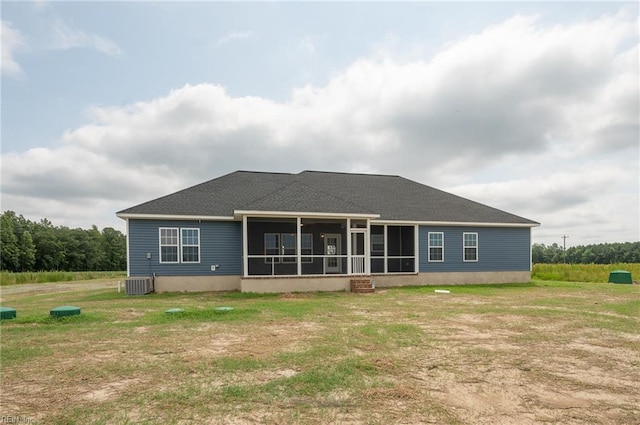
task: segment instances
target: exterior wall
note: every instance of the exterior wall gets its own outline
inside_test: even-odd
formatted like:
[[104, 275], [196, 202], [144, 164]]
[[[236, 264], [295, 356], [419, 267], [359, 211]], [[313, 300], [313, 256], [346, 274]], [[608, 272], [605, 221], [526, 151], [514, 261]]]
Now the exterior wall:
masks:
[[[128, 228], [129, 248], [129, 276], [149, 276], [155, 273], [157, 277], [168, 276], [240, 276], [242, 272], [242, 246], [241, 223], [230, 221], [221, 221], [215, 222], [207, 221], [139, 220], [130, 219]], [[200, 262], [195, 264], [189, 263], [159, 263], [159, 231], [159, 227], [200, 228]], [[219, 265], [216, 271], [211, 271], [211, 265]], [[151, 259], [147, 259], [147, 253], [151, 253]]]
[[319, 277], [307, 277], [301, 276], [289, 277], [279, 276], [281, 277], [258, 278], [260, 277], [243, 278], [241, 282], [241, 292], [268, 293], [308, 292], [328, 291], [348, 291], [350, 287], [350, 282], [353, 276]]
[[223, 291], [235, 291], [240, 290], [240, 276], [157, 276], [155, 279], [155, 292], [200, 292]]
[[[155, 288], [157, 292], [179, 291], [218, 291], [237, 290], [262, 293], [266, 292], [349, 291], [351, 276], [326, 276], [322, 277], [288, 276], [242, 278], [242, 235], [240, 222], [226, 221], [135, 220], [129, 219], [129, 276], [145, 276], [156, 275]], [[377, 287], [421, 285], [445, 285], [487, 283], [530, 282], [531, 228], [440, 227], [434, 226], [419, 226], [419, 274], [376, 274], [371, 277]], [[196, 264], [171, 264], [159, 262], [159, 227], [200, 228], [200, 262]], [[444, 232], [444, 262], [428, 262], [428, 232]], [[463, 232], [474, 232], [478, 234], [478, 262], [463, 262]], [[322, 247], [314, 240], [314, 253]], [[219, 265], [216, 271], [211, 270], [212, 265]]]
[[[492, 272], [515, 271], [531, 271], [531, 228], [500, 228], [478, 227], [449, 227], [419, 226], [419, 272], [423, 273], [428, 272]], [[444, 232], [444, 262], [428, 262], [428, 232]], [[464, 232], [474, 232], [478, 234], [478, 262], [463, 262], [463, 236]]]
[[372, 275], [371, 279], [376, 288], [387, 287], [412, 286], [439, 285], [489, 284], [494, 283], [523, 283], [530, 282], [531, 278], [531, 272], [527, 271], [492, 271], [490, 272], [442, 272], [422, 273], [410, 275]]

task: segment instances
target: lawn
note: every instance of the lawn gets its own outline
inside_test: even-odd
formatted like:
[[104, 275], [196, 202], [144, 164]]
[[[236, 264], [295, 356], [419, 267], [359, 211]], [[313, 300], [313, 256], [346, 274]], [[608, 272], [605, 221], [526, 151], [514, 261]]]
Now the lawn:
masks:
[[[640, 286], [597, 283], [534, 282], [529, 284], [396, 288], [369, 294], [333, 293], [262, 295], [236, 293], [164, 294], [130, 297], [111, 289], [87, 289], [50, 293], [2, 294], [2, 305], [18, 309], [18, 319], [1, 321], [2, 415], [43, 424], [239, 424], [262, 423], [299, 424], [337, 423], [356, 424], [495, 424], [499, 423], [640, 424]], [[81, 306], [82, 315], [59, 319], [49, 318], [49, 309], [62, 305]], [[166, 314], [169, 308], [184, 308], [182, 313]], [[434, 289], [450, 289], [450, 294], [435, 293]], [[215, 310], [222, 306], [234, 308], [227, 312]]]

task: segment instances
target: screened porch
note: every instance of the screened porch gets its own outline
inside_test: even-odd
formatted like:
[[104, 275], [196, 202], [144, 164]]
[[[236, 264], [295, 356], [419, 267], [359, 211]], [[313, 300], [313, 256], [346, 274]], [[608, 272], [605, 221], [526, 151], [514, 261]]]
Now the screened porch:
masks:
[[243, 244], [245, 276], [314, 276], [337, 275], [369, 275], [373, 273], [416, 273], [416, 257], [417, 225], [374, 225], [367, 219], [351, 219], [292, 217], [243, 217], [244, 227]]

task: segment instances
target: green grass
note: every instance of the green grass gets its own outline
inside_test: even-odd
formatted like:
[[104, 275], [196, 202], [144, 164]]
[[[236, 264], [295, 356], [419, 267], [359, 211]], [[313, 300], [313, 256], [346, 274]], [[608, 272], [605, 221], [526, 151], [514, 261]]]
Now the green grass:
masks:
[[28, 283], [44, 283], [61, 282], [80, 281], [100, 279], [114, 279], [126, 277], [126, 272], [75, 272], [27, 272], [17, 273], [2, 271], [0, 274], [0, 286], [23, 284]]
[[617, 263], [608, 265], [592, 264], [533, 264], [532, 279], [537, 280], [563, 281], [572, 282], [608, 282], [610, 272], [616, 270], [625, 270], [631, 272], [633, 280], [640, 280], [640, 263]]
[[[17, 309], [18, 319], [1, 321], [0, 367], [11, 407], [44, 423], [211, 423], [246, 422], [295, 424], [332, 423], [475, 423], [483, 418], [450, 401], [477, 391], [486, 400], [503, 390], [515, 394], [506, 401], [531, 403], [513, 407], [514, 422], [523, 408], [545, 411], [536, 421], [572, 422], [565, 409], [554, 409], [527, 395], [545, 387], [563, 394], [587, 394], [594, 388], [592, 380], [580, 381], [579, 370], [608, 377], [597, 385], [597, 398], [583, 404], [589, 409], [572, 408], [570, 414], [594, 422], [628, 422], [640, 415], [626, 382], [635, 382], [640, 352], [637, 341], [640, 324], [640, 291], [637, 285], [577, 282], [536, 281], [526, 284], [408, 287], [379, 290], [375, 294], [327, 293], [296, 294], [170, 293], [130, 296], [108, 289], [3, 295], [3, 304]], [[62, 304], [80, 307], [83, 314], [56, 319], [49, 316], [49, 310]], [[166, 314], [167, 308], [184, 308], [184, 313]], [[449, 294], [433, 293], [438, 288], [451, 290]], [[222, 313], [216, 307], [234, 307]]]

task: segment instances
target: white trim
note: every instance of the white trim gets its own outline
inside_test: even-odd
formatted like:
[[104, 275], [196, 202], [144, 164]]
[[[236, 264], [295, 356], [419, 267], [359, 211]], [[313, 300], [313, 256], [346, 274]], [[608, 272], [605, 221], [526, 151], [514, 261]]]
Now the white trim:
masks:
[[300, 275], [302, 274], [302, 259], [301, 255], [302, 247], [302, 239], [301, 218], [297, 216], [296, 221], [296, 251], [297, 259], [296, 257], [297, 269], [297, 274]]
[[414, 265], [414, 272], [417, 273], [419, 272], [419, 266], [420, 262], [419, 253], [419, 227], [418, 225], [414, 225], [414, 258], [415, 256]]
[[[181, 261], [180, 245], [181, 233], [179, 227], [158, 227], [158, 260], [159, 264], [179, 264]], [[162, 254], [162, 246], [172, 247], [176, 246], [176, 251], [177, 257], [176, 261], [163, 261]], [[177, 244], [162, 244], [162, 230], [176, 230], [176, 234]]]
[[242, 233], [243, 255], [243, 277], [248, 277], [248, 235], [247, 220], [247, 216], [243, 216], [242, 221]]
[[435, 221], [406, 221], [400, 220], [396, 221], [392, 220], [374, 220], [370, 221], [372, 225], [397, 225], [401, 226], [403, 225], [440, 226], [467, 227], [518, 227], [525, 228], [540, 227], [539, 223], [535, 224], [519, 223], [493, 223], [471, 222], [457, 222]]
[[388, 273], [388, 225], [384, 223], [383, 227], [384, 247], [383, 253], [384, 261], [384, 267], [383, 269], [385, 274]]
[[[445, 260], [445, 245], [444, 232], [439, 231], [441, 232], [428, 232], [427, 237], [427, 261], [430, 262], [444, 262]], [[434, 248], [438, 248], [442, 249], [442, 259], [440, 260], [435, 260], [431, 258], [431, 252], [430, 250], [432, 246], [431, 247], [430, 241], [431, 243], [430, 236], [432, 234], [440, 234], [442, 237], [442, 242], [441, 246], [434, 246]]]
[[347, 237], [346, 236], [347, 250], [347, 274], [350, 275], [352, 274], [352, 259], [351, 261], [352, 255], [352, 242], [351, 237], [352, 239], [351, 219], [347, 217], [346, 221]]
[[366, 231], [364, 237], [364, 242], [365, 264], [365, 273], [370, 276], [371, 270], [370, 242], [371, 226], [371, 220], [367, 218], [366, 223]]
[[129, 228], [129, 219], [125, 219], [126, 225], [126, 240], [127, 270], [127, 277], [130, 277], [130, 249]]
[[[184, 264], [199, 264], [201, 261], [201, 254], [200, 249], [201, 247], [200, 228], [190, 228], [186, 227], [184, 228], [180, 228], [179, 233], [180, 238], [179, 241], [180, 247], [179, 245], [180, 255], [180, 262]], [[197, 246], [198, 250], [198, 261], [184, 261], [184, 253], [183, 249], [185, 245], [183, 241], [183, 230], [193, 230], [197, 231], [197, 245], [192, 245], [190, 244], [185, 246], [190, 247]]]
[[116, 216], [122, 219], [139, 219], [162, 220], [179, 220], [183, 221], [188, 220], [213, 221], [233, 221], [236, 219], [232, 216], [200, 216], [161, 214], [128, 214], [116, 214]]
[[315, 212], [300, 212], [278, 211], [267, 211], [245, 210], [234, 210], [234, 219], [240, 216], [263, 217], [289, 217], [296, 218], [294, 217], [309, 218], [340, 218], [344, 219], [351, 218], [360, 219], [375, 218], [379, 218], [380, 214], [337, 213]]
[[224, 221], [236, 221], [240, 220], [240, 216], [273, 217], [293, 217], [316, 218], [340, 218], [371, 219], [371, 225], [382, 225], [386, 224], [397, 225], [451, 226], [460, 227], [518, 227], [527, 228], [539, 227], [541, 223], [511, 223], [489, 222], [471, 222], [437, 221], [401, 220], [391, 220], [379, 219], [380, 214], [361, 214], [339, 213], [305, 212], [252, 211], [235, 210], [233, 216], [211, 216], [189, 215], [153, 214], [118, 213], [116, 216], [122, 219], [181, 220]]
[[[478, 262], [479, 260], [479, 236], [477, 232], [463, 232], [462, 242], [462, 251], [463, 249], [462, 256], [463, 262]], [[466, 260], [465, 257], [465, 249], [468, 248], [475, 248], [476, 252], [475, 260]], [[475, 235], [475, 246], [468, 246], [470, 247], [465, 246], [465, 235], [468, 235], [466, 234], [471, 234]]]

